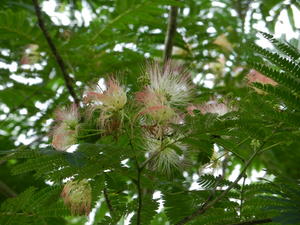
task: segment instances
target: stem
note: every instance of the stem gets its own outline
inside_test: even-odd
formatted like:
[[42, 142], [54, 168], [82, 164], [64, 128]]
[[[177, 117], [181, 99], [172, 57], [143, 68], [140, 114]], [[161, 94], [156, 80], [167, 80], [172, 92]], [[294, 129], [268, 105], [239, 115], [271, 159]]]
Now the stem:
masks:
[[[176, 224], [176, 225], [180, 225], [185, 224], [190, 221], [202, 214], [203, 214], [210, 208], [215, 204], [221, 200], [239, 181], [244, 175], [247, 169], [257, 154], [258, 154], [259, 150], [255, 150], [255, 152], [254, 152], [246, 163], [243, 169], [239, 175], [231, 185], [223, 192], [218, 197], [211, 201], [210, 200], [205, 202], [200, 208], [190, 215], [185, 217], [180, 221], [177, 223]], [[263, 144], [261, 147], [262, 148]]]
[[94, 133], [80, 136], [77, 137], [80, 139], [82, 139], [88, 137], [95, 136], [101, 134], [105, 133], [103, 132], [105, 131], [101, 131]]
[[247, 221], [237, 223], [233, 224], [229, 224], [232, 225], [246, 225], [261, 224], [268, 223], [272, 222], [272, 219], [270, 218], [265, 218], [267, 219], [262, 219]]
[[37, 216], [36, 214], [24, 213], [26, 212], [22, 213], [24, 212], [21, 213], [15, 212], [0, 212], [0, 215], [7, 216]]
[[173, 40], [176, 33], [177, 21], [178, 7], [176, 6], [171, 6], [171, 8], [169, 12], [169, 16], [168, 23], [167, 32], [165, 40], [165, 44], [164, 59], [164, 64], [171, 58], [173, 45]]
[[1, 193], [7, 197], [16, 197], [17, 195], [14, 190], [13, 191], [10, 187], [0, 180], [0, 193]]
[[59, 66], [63, 76], [65, 83], [66, 86], [69, 92], [77, 106], [79, 106], [79, 102], [80, 102], [77, 96], [73, 87], [73, 83], [72, 79], [67, 72], [66, 65], [57, 49], [46, 28], [44, 21], [43, 21], [41, 9], [38, 3], [38, 0], [32, 0], [35, 10], [35, 11], [38, 21], [39, 26], [54, 56], [56, 61]]
[[103, 192], [105, 200], [106, 203], [110, 213], [111, 217], [113, 217], [114, 213], [113, 206], [112, 208], [111, 202], [108, 195], [106, 186], [104, 186]]
[[241, 188], [240, 199], [240, 209], [239, 207], [240, 215], [239, 214], [241, 220], [242, 217], [242, 215], [243, 201], [244, 187], [245, 184], [246, 176], [246, 175], [245, 175], [243, 179], [243, 183]]
[[161, 150], [157, 151], [151, 155], [148, 159], [144, 161], [140, 167], [141, 172], [146, 166], [149, 162], [150, 162], [156, 157], [170, 145], [171, 145], [177, 142], [179, 140], [174, 140], [173, 142], [168, 144], [169, 145], [164, 146], [163, 147], [161, 142], [161, 146], [160, 149]]
[[132, 7], [120, 14], [118, 16], [111, 20], [97, 33], [96, 34], [91, 40], [91, 41], [93, 44], [96, 40], [97, 42], [98, 37], [102, 35], [106, 29], [119, 21], [124, 17], [128, 15], [136, 10], [137, 10], [143, 6], [147, 3], [149, 3], [146, 1], [141, 2], [143, 3], [138, 4], [133, 7]]
[[278, 145], [280, 145], [284, 143], [285, 142], [279, 142], [277, 143], [276, 143], [261, 150], [261, 153], [266, 151]]
[[141, 223], [141, 218], [142, 202], [142, 193], [140, 181], [141, 176], [141, 172], [142, 172], [140, 168], [138, 168], [137, 184], [138, 194], [138, 202], [137, 217], [137, 225], [140, 225]]

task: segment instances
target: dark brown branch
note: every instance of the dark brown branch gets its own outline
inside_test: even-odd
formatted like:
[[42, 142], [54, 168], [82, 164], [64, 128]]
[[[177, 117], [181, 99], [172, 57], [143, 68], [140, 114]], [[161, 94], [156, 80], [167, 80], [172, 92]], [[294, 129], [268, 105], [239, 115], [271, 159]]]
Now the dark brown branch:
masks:
[[40, 7], [38, 3], [38, 0], [32, 0], [35, 10], [38, 21], [39, 26], [42, 31], [45, 38], [56, 60], [56, 61], [60, 68], [65, 82], [65, 84], [70, 94], [74, 100], [74, 101], [78, 106], [79, 104], [79, 100], [77, 96], [73, 87], [73, 81], [72, 79], [67, 72], [67, 68], [63, 60], [49, 34], [47, 30], [44, 22], [42, 17], [42, 13]]
[[164, 60], [164, 65], [171, 57], [172, 53], [173, 43], [174, 37], [176, 33], [177, 21], [178, 7], [176, 6], [171, 6], [171, 8], [169, 14], [168, 24], [166, 37], [165, 40]]
[[261, 224], [268, 223], [272, 222], [272, 219], [270, 218], [265, 218], [267, 219], [262, 219], [247, 221], [237, 223], [233, 224], [229, 224], [232, 225], [248, 225]]

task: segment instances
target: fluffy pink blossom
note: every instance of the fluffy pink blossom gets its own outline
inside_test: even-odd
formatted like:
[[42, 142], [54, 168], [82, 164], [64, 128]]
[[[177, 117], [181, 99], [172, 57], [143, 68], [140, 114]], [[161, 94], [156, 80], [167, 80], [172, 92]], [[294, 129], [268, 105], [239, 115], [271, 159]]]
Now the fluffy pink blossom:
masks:
[[145, 76], [147, 76], [148, 84], [144, 89], [136, 94], [136, 101], [142, 105], [142, 107], [140, 115], [148, 115], [155, 121], [159, 123], [164, 122], [170, 121], [176, 115], [174, 107], [186, 105], [191, 98], [191, 90], [190, 83], [187, 72], [180, 66], [170, 61], [163, 68], [156, 62], [148, 65], [146, 71]]
[[189, 115], [194, 116], [194, 110], [198, 110], [203, 114], [211, 113], [213, 114], [217, 114], [220, 116], [222, 116], [229, 112], [233, 111], [235, 109], [232, 107], [228, 107], [228, 105], [224, 103], [218, 103], [218, 102], [213, 100], [201, 105], [190, 105], [187, 107], [187, 111]]
[[[100, 110], [100, 114], [99, 121], [101, 126], [105, 126], [109, 130], [113, 130], [120, 126], [120, 122], [118, 112], [122, 110], [127, 102], [126, 92], [116, 79], [112, 78], [109, 78], [106, 83], [106, 90], [103, 90], [99, 85], [95, 87], [91, 90], [86, 92], [86, 96], [84, 98], [84, 102], [89, 105], [90, 113], [98, 109]], [[116, 117], [112, 119], [113, 116], [118, 116]]]
[[146, 114], [150, 116], [153, 120], [159, 123], [163, 122], [168, 121], [174, 117], [175, 113], [175, 111], [171, 108], [167, 106], [161, 105], [156, 105], [154, 106], [150, 106], [144, 109], [140, 114], [142, 115]]
[[183, 67], [171, 61], [168, 61], [163, 69], [157, 62], [155, 63], [149, 64], [146, 70], [146, 75], [148, 78], [150, 83], [147, 87], [151, 92], [155, 93], [160, 100], [162, 104], [167, 104], [173, 106], [186, 105], [191, 98], [192, 93], [191, 90], [192, 90], [191, 85], [187, 71], [183, 69]]
[[127, 98], [125, 90], [120, 85], [118, 81], [113, 78], [109, 78], [107, 82], [106, 83], [106, 88], [108, 88], [104, 91], [98, 86], [96, 86], [93, 90], [86, 92], [86, 97], [85, 95], [84, 102], [86, 103], [90, 103], [94, 109], [98, 108], [105, 112], [114, 112], [119, 110], [123, 108], [127, 101]]
[[251, 69], [249, 73], [247, 75], [248, 82], [251, 83], [257, 82], [263, 84], [269, 84], [273, 86], [276, 86], [278, 83], [270, 78], [253, 69]]
[[76, 144], [77, 138], [77, 128], [79, 121], [80, 117], [77, 106], [74, 104], [69, 108], [65, 108], [57, 109], [55, 112], [55, 118], [57, 122], [57, 124], [54, 128], [52, 132], [52, 146], [57, 150], [61, 151], [65, 151], [71, 146], [75, 144]]
[[137, 93], [136, 96], [136, 101], [142, 104], [143, 108], [139, 114], [142, 115], [146, 115], [150, 116], [153, 120], [159, 123], [168, 121], [175, 115], [175, 111], [171, 108], [163, 98], [154, 92], [149, 88], [144, 89], [146, 90]]
[[76, 144], [77, 138], [77, 131], [75, 127], [75, 129], [71, 129], [67, 124], [63, 123], [62, 123], [56, 127], [55, 128], [53, 132], [52, 145], [55, 149], [61, 151], [65, 151], [71, 146], [75, 144]]
[[71, 210], [72, 214], [77, 215], [84, 215], [82, 214], [88, 215], [91, 209], [91, 187], [87, 180], [85, 178], [84, 180], [78, 181], [68, 181], [65, 185], [61, 194], [62, 199], [63, 198], [65, 205], [69, 207]]
[[69, 107], [71, 108], [65, 108], [57, 109], [55, 112], [55, 118], [56, 120], [64, 123], [69, 124], [77, 123], [79, 121], [80, 115], [77, 108], [76, 104], [73, 104]]

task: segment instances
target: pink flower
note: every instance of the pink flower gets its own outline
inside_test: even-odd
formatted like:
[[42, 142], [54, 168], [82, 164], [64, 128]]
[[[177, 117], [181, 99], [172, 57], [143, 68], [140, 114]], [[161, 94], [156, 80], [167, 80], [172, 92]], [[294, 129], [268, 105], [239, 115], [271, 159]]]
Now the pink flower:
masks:
[[66, 108], [58, 109], [55, 112], [55, 118], [58, 124], [55, 126], [52, 132], [52, 146], [57, 150], [61, 151], [65, 151], [71, 146], [75, 144], [76, 144], [77, 139], [78, 127], [80, 116], [76, 105], [74, 103], [70, 108]]
[[273, 86], [276, 86], [278, 83], [270, 78], [253, 69], [251, 69], [249, 73], [248, 72], [247, 77], [248, 81], [250, 84], [256, 82], [263, 84], [269, 84]]
[[79, 115], [78, 109], [76, 105], [77, 104], [73, 104], [69, 107], [71, 108], [67, 108], [57, 109], [55, 112], [55, 119], [58, 121], [71, 125], [75, 123], [77, 124], [80, 118], [80, 113]]
[[144, 109], [140, 114], [141, 115], [147, 114], [148, 115], [155, 121], [159, 123], [168, 121], [174, 117], [175, 115], [175, 111], [171, 108], [167, 106], [161, 105], [156, 105], [154, 106], [150, 106]]
[[199, 107], [200, 106], [193, 105], [189, 105], [186, 109], [189, 115], [194, 116], [194, 112], [193, 111], [195, 110], [200, 110], [198, 109]]
[[[173, 169], [181, 170], [185, 163], [184, 155], [183, 153], [186, 148], [185, 146], [177, 142], [173, 139], [169, 138], [164, 138], [163, 140], [155, 139], [146, 136], [145, 139], [145, 145], [146, 149], [151, 157], [155, 157], [150, 161], [149, 165], [150, 169], [157, 170], [159, 170], [164, 173], [168, 175], [170, 174]], [[183, 152], [181, 154], [174, 149], [179, 149]]]
[[119, 127], [123, 118], [119, 119], [120, 111], [122, 116], [122, 110], [127, 102], [127, 97], [124, 88], [120, 86], [119, 82], [113, 78], [109, 78], [106, 83], [106, 90], [103, 90], [99, 85], [95, 87], [91, 90], [87, 92], [84, 98], [84, 102], [89, 105], [90, 113], [98, 109], [100, 110], [100, 116], [99, 121], [101, 126], [105, 126], [108, 130], [113, 130]]
[[70, 147], [75, 144], [76, 144], [77, 140], [77, 130], [75, 129], [73, 130], [64, 123], [61, 123], [59, 126], [55, 127], [54, 132], [53, 130], [52, 146], [57, 150], [61, 151], [65, 151]]
[[114, 112], [119, 110], [123, 108], [127, 101], [127, 98], [125, 90], [119, 85], [118, 81], [113, 78], [109, 78], [106, 84], [107, 90], [103, 91], [100, 86], [96, 86], [93, 90], [86, 92], [86, 97], [85, 95], [84, 102], [86, 103], [90, 103], [94, 109], [98, 109], [98, 108], [105, 112]]
[[71, 210], [72, 214], [77, 215], [84, 215], [82, 214], [88, 215], [91, 209], [91, 187], [87, 180], [85, 178], [84, 180], [78, 181], [68, 181], [64, 187], [61, 196], [63, 198], [65, 205], [69, 207]]
[[147, 75], [150, 83], [146, 87], [149, 91], [153, 92], [156, 96], [161, 102], [163, 104], [167, 104], [171, 106], [176, 106], [185, 105], [191, 98], [192, 93], [191, 92], [191, 85], [187, 71], [180, 66], [171, 61], [169, 61], [163, 69], [157, 62], [155, 63], [149, 64], [146, 70], [146, 74]]
[[175, 111], [169, 106], [166, 103], [160, 96], [153, 92], [154, 91], [149, 88], [144, 89], [146, 90], [137, 93], [136, 96], [136, 101], [142, 104], [144, 106], [139, 114], [140, 115], [147, 115], [151, 117], [152, 119], [158, 123], [169, 121], [175, 114]]
[[194, 110], [199, 110], [202, 114], [213, 113], [211, 114], [216, 114], [220, 116], [222, 116], [231, 111], [236, 110], [232, 107], [228, 107], [228, 104], [222, 103], [218, 103], [217, 101], [213, 100], [201, 105], [190, 105], [187, 107], [187, 111], [189, 115], [194, 116]]
[[137, 93], [136, 96], [136, 101], [142, 105], [142, 107], [140, 115], [147, 115], [156, 122], [160, 123], [165, 122], [170, 122], [172, 118], [176, 115], [174, 107], [186, 105], [191, 98], [191, 87], [187, 72], [180, 66], [173, 62], [169, 61], [163, 69], [157, 62], [148, 65], [146, 71], [145, 76], [147, 76], [148, 83], [144, 90]]

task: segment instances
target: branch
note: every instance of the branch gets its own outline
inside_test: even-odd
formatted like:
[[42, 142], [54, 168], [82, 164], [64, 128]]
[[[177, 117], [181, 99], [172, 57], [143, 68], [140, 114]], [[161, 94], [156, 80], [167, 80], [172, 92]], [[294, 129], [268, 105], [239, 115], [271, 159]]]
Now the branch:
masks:
[[22, 213], [16, 212], [0, 212], [0, 215], [7, 216], [37, 216], [37, 214], [21, 212]]
[[108, 196], [107, 189], [108, 188], [104, 187], [103, 192], [105, 200], [106, 203], [108, 208], [111, 215], [111, 217], [113, 217], [114, 211], [109, 198]]
[[7, 197], [16, 197], [17, 195], [10, 187], [0, 180], [0, 193], [1, 193]]
[[169, 12], [169, 16], [168, 23], [167, 32], [166, 36], [165, 41], [164, 59], [164, 64], [171, 58], [173, 45], [173, 40], [176, 33], [177, 21], [178, 7], [176, 6], [171, 6], [171, 8]]
[[246, 174], [243, 178], [243, 181], [240, 194], [240, 207], [239, 209], [240, 215], [239, 215], [241, 219], [242, 217], [243, 204], [244, 198], [243, 200], [244, 196], [244, 189], [246, 178]]
[[140, 183], [141, 173], [142, 172], [140, 168], [138, 168], [138, 173], [137, 182], [136, 186], [137, 184], [138, 194], [138, 202], [137, 217], [137, 225], [140, 225], [141, 223], [141, 218], [142, 202], [142, 191]]
[[216, 198], [210, 202], [208, 201], [205, 202], [202, 207], [201, 207], [193, 213], [190, 215], [185, 217], [180, 221], [177, 223], [175, 224], [177, 225], [181, 225], [185, 224], [190, 221], [194, 219], [200, 215], [203, 214], [210, 208], [215, 204], [221, 200], [239, 181], [244, 175], [247, 169], [257, 154], [258, 154], [259, 150], [256, 150], [252, 155], [248, 161], [246, 163], [243, 169], [239, 175], [231, 185], [223, 192]]
[[102, 35], [107, 28], [111, 26], [115, 23], [116, 23], [131, 13], [132, 13], [140, 8], [146, 4], [150, 2], [151, 1], [143, 1], [139, 4], [135, 5], [135, 6], [128, 9], [122, 13], [118, 15], [118, 16], [111, 20], [98, 32], [96, 34], [91, 40], [91, 43], [93, 43], [97, 40], [100, 35]]
[[52, 40], [46, 28], [44, 21], [43, 21], [41, 9], [38, 4], [38, 0], [32, 0], [35, 10], [38, 21], [39, 26], [42, 31], [45, 38], [54, 56], [56, 61], [60, 68], [65, 82], [65, 84], [70, 94], [74, 100], [74, 102], [78, 105], [79, 105], [79, 101], [80, 102], [77, 96], [73, 87], [73, 83], [72, 79], [67, 72], [67, 69], [65, 64], [62, 58]]
[[246, 225], [261, 224], [268, 223], [272, 222], [272, 219], [270, 218], [265, 218], [267, 219], [262, 219], [247, 221], [237, 223], [233, 224], [229, 224], [232, 225]]

